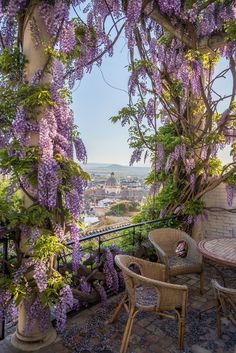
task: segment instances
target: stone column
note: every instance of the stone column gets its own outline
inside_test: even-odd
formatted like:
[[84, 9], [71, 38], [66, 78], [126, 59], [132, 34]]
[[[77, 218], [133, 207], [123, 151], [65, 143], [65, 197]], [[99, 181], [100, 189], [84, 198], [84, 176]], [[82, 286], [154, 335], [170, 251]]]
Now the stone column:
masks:
[[[34, 8], [30, 8], [24, 19], [23, 27], [21, 36], [23, 52], [27, 60], [24, 79], [29, 82], [36, 73], [40, 70], [44, 70], [49, 58], [45, 53], [45, 48], [50, 42], [50, 38], [46, 30], [46, 27], [43, 20], [40, 15], [37, 4]], [[11, 340], [13, 346], [24, 351], [35, 351], [54, 342], [56, 338], [56, 332], [50, 321], [48, 330], [42, 332], [39, 326], [39, 322], [35, 321], [31, 328], [29, 333], [25, 333], [26, 321], [26, 308], [23, 302], [19, 305], [19, 313], [17, 329]], [[36, 47], [30, 28], [32, 18], [37, 26], [39, 31], [41, 40], [44, 43], [39, 43]], [[29, 136], [29, 146], [37, 146], [38, 144], [39, 137], [37, 133], [31, 133]], [[20, 248], [23, 253], [28, 253], [27, 237], [21, 236]], [[46, 83], [51, 81], [51, 74], [46, 71], [44, 72], [41, 82]], [[28, 207], [33, 203], [24, 193], [22, 197], [25, 207]], [[35, 112], [36, 117], [38, 120], [43, 113], [43, 107], [40, 110]]]

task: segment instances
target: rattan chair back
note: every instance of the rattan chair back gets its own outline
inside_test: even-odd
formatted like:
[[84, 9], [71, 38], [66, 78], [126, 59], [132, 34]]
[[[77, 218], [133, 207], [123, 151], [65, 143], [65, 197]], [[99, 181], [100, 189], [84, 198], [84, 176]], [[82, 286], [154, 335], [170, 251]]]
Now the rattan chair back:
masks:
[[[166, 265], [166, 280], [170, 281], [171, 276], [182, 275], [180, 274], [196, 273], [200, 273], [200, 290], [203, 294], [204, 281], [203, 272], [203, 267], [202, 256], [198, 249], [196, 241], [183, 231], [177, 229], [171, 228], [161, 228], [150, 231], [149, 235], [149, 239], [156, 251], [159, 262]], [[181, 258], [176, 256], [175, 251], [178, 243], [182, 240], [186, 242], [188, 250], [185, 258]]]
[[217, 327], [218, 335], [221, 336], [221, 314], [222, 314], [227, 318], [236, 326], [236, 289], [231, 288], [227, 288], [220, 285], [216, 280], [212, 280], [212, 284], [215, 295], [215, 296], [217, 303]]
[[[139, 311], [153, 311], [161, 317], [165, 317], [173, 319], [178, 319], [179, 325], [179, 346], [181, 350], [184, 343], [184, 336], [188, 287], [184, 285], [177, 285], [164, 282], [166, 275], [165, 273], [166, 269], [165, 265], [151, 262], [141, 259], [126, 255], [116, 255], [115, 260], [117, 266], [121, 269], [125, 282], [127, 294], [114, 313], [112, 321], [116, 319], [119, 312], [123, 305], [128, 313], [128, 319], [122, 342], [121, 353], [125, 353], [127, 348], [132, 327], [134, 318]], [[174, 311], [173, 315], [170, 311]]]

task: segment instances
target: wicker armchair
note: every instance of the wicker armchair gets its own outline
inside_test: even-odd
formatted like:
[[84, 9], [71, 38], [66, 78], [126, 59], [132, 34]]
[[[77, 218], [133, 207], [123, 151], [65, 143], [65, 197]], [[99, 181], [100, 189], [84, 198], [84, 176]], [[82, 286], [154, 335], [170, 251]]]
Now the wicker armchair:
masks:
[[184, 335], [185, 327], [186, 309], [188, 290], [187, 286], [181, 285], [176, 285], [165, 282], [163, 282], [165, 278], [165, 265], [154, 263], [126, 255], [116, 255], [115, 260], [116, 264], [122, 271], [124, 277], [126, 288], [126, 294], [116, 309], [110, 322], [114, 322], [123, 306], [128, 314], [128, 318], [123, 337], [121, 346], [120, 353], [125, 353], [127, 349], [131, 332], [134, 319], [139, 311], [151, 311], [156, 313], [161, 318], [165, 317], [178, 320], [179, 336], [178, 340], [180, 349], [182, 349], [184, 344]]
[[[166, 265], [166, 280], [169, 281], [171, 276], [182, 275], [180, 274], [199, 273], [200, 275], [200, 291], [202, 295], [204, 287], [203, 265], [202, 260], [202, 256], [198, 250], [196, 242], [186, 233], [177, 229], [169, 228], [162, 228], [154, 230], [149, 233], [149, 239], [155, 248], [158, 257], [158, 261]], [[177, 244], [180, 240], [185, 240], [188, 246], [187, 256], [183, 258], [176, 256], [175, 251]]]
[[221, 315], [223, 312], [223, 315], [227, 318], [236, 326], [236, 289], [234, 289], [223, 287], [215, 280], [212, 280], [212, 284], [215, 295], [215, 296], [217, 303], [217, 333], [220, 338], [221, 334]]

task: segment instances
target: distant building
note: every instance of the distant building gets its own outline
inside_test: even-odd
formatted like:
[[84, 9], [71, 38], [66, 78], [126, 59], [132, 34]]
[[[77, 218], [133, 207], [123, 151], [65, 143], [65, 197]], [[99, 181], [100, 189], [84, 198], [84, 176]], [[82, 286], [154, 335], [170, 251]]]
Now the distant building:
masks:
[[114, 172], [112, 172], [110, 177], [107, 180], [105, 186], [105, 193], [108, 194], [119, 194], [120, 192], [120, 185], [115, 177], [115, 176]]
[[84, 222], [85, 226], [89, 226], [89, 225], [98, 223], [99, 221], [98, 217], [92, 216], [86, 216], [84, 219], [83, 224]]
[[120, 197], [121, 199], [133, 201], [139, 202], [139, 203], [143, 201], [143, 200], [147, 194], [146, 190], [145, 190], [142, 188], [124, 188], [121, 190]]
[[111, 199], [106, 198], [104, 199], [103, 199], [99, 201], [98, 202], [98, 206], [101, 207], [107, 207], [114, 203], [115, 202]]
[[105, 214], [112, 203], [116, 202], [125, 201], [132, 201], [136, 202], [141, 203], [148, 194], [148, 188], [144, 184], [143, 179], [133, 176], [123, 177], [118, 181], [114, 172], [112, 172], [109, 177], [105, 178], [104, 176], [94, 176], [90, 183], [85, 191], [85, 196], [86, 210], [89, 215], [95, 215], [98, 217], [105, 215]]

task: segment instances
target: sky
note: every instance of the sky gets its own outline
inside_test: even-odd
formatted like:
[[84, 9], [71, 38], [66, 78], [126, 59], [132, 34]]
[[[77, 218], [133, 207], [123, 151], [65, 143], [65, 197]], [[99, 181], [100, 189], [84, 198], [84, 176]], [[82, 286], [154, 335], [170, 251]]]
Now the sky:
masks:
[[87, 149], [88, 159], [88, 163], [110, 163], [128, 165], [131, 153], [127, 143], [128, 133], [126, 126], [122, 128], [120, 124], [112, 124], [109, 120], [110, 117], [117, 114], [119, 110], [128, 104], [128, 98], [127, 87], [129, 74], [127, 69], [128, 59], [128, 53], [125, 44], [125, 39], [121, 38], [115, 48], [113, 57], [106, 57], [103, 61], [101, 68], [94, 67], [91, 73], [85, 75], [80, 83], [75, 88], [73, 94], [73, 109], [75, 116], [75, 121], [78, 126], [83, 140]]
[[[88, 163], [106, 163], [128, 165], [132, 151], [129, 149], [127, 141], [128, 137], [127, 127], [121, 127], [120, 123], [112, 124], [109, 118], [117, 114], [120, 109], [128, 104], [128, 97], [127, 88], [129, 75], [127, 67], [129, 61], [125, 38], [121, 37], [116, 44], [113, 57], [104, 57], [102, 66], [99, 68], [95, 66], [90, 74], [85, 74], [81, 82], [76, 85], [73, 92], [73, 109], [75, 116], [75, 122], [78, 127], [87, 150], [88, 158]], [[226, 94], [232, 86], [231, 79], [227, 77], [228, 78], [219, 80], [216, 87], [217, 91]], [[223, 162], [230, 162], [229, 147], [219, 153], [219, 155]], [[218, 73], [224, 66], [225, 62], [221, 61], [217, 69]], [[220, 109], [225, 110], [225, 106], [223, 103]], [[138, 165], [144, 165], [142, 160]], [[149, 166], [148, 161], [146, 166]]]

